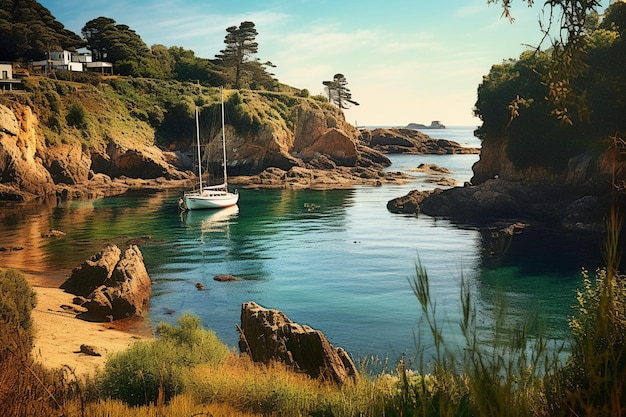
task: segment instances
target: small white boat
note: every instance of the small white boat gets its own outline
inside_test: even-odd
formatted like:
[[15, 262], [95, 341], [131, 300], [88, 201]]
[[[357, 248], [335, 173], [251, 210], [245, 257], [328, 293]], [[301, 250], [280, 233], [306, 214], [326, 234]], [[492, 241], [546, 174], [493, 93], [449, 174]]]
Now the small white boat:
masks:
[[184, 200], [185, 208], [189, 210], [206, 209], [215, 209], [229, 207], [238, 204], [239, 194], [235, 193], [229, 191], [225, 183], [221, 185], [211, 186], [206, 186], [201, 189], [188, 192], [184, 194]]
[[199, 185], [197, 189], [184, 193], [183, 197], [179, 202], [180, 208], [184, 210], [213, 209], [217, 209], [237, 205], [240, 195], [236, 192], [230, 192], [228, 188], [227, 179], [226, 149], [225, 142], [224, 115], [224, 106], [223, 91], [222, 89], [221, 106], [222, 140], [223, 156], [223, 170], [224, 182], [218, 185], [204, 186], [202, 182], [202, 175], [200, 138], [199, 131], [198, 111], [197, 107], [195, 116], [196, 122], [196, 132], [198, 156], [198, 173]]

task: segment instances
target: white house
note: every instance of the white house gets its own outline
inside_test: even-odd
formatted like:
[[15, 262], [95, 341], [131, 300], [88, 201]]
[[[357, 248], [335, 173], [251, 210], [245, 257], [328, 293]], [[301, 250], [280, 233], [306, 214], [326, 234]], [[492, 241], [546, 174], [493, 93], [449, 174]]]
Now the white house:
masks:
[[12, 79], [13, 77], [12, 64], [10, 63], [0, 63], [0, 78], [1, 80], [5, 80]]
[[0, 90], [4, 91], [8, 90], [9, 91], [13, 90], [15, 86], [21, 84], [21, 80], [13, 78], [13, 68], [12, 63], [8, 62], [0, 62]]
[[92, 62], [92, 58], [91, 53], [87, 52], [80, 53], [64, 50], [62, 51], [55, 51], [49, 52], [47, 60], [37, 61], [31, 63], [32, 66], [38, 66], [50, 69], [60, 69], [79, 72], [87, 70], [94, 71], [98, 71], [104, 73], [113, 74], [113, 64], [106, 62]]

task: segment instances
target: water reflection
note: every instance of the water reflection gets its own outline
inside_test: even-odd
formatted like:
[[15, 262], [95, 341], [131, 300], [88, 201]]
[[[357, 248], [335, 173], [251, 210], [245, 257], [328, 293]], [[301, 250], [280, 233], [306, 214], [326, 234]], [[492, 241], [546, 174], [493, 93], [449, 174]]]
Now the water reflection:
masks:
[[213, 233], [225, 233], [230, 236], [230, 224], [235, 221], [239, 212], [239, 207], [235, 205], [230, 207], [216, 210], [185, 211], [180, 214], [181, 220], [186, 227], [194, 229], [199, 229], [203, 235]]
[[476, 280], [476, 293], [483, 312], [493, 311], [493, 307], [499, 298], [505, 302], [508, 316], [511, 322], [540, 317], [541, 328], [549, 337], [560, 338], [567, 338], [569, 334], [568, 323], [577, 288], [581, 285], [581, 268], [594, 270], [602, 265], [599, 242], [601, 237], [595, 234], [564, 232], [536, 227], [531, 227], [518, 234], [494, 233], [489, 230], [481, 230], [481, 271]]

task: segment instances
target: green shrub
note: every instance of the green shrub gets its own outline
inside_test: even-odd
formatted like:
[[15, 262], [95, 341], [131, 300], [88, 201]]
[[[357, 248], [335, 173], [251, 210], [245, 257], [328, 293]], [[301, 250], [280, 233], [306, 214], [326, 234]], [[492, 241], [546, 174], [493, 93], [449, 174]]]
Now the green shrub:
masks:
[[155, 128], [159, 127], [163, 123], [165, 116], [163, 109], [157, 105], [155, 105], [147, 110], [148, 120], [151, 126]]
[[35, 305], [35, 295], [22, 274], [15, 270], [0, 269], [0, 416], [41, 416], [66, 415], [63, 411], [63, 404], [68, 392], [67, 375], [61, 370], [47, 370], [42, 365], [35, 363], [32, 355], [33, 337], [34, 336], [31, 312]]
[[99, 388], [104, 396], [124, 401], [131, 405], [143, 405], [168, 400], [177, 394], [183, 392], [185, 376], [195, 365], [217, 363], [225, 359], [229, 352], [229, 348], [219, 340], [214, 332], [202, 329], [199, 318], [185, 314], [178, 320], [179, 328], [166, 324], [161, 324], [157, 327], [158, 339], [147, 342], [138, 342], [129, 349], [112, 356], [106, 363], [104, 372], [99, 381]]
[[86, 111], [84, 107], [81, 103], [77, 102], [69, 106], [68, 110], [68, 114], [66, 116], [66, 121], [68, 125], [78, 128], [82, 128], [86, 127], [86, 123], [87, 115]]
[[15, 270], [10, 269], [6, 270], [0, 269], [0, 325], [5, 326], [16, 326], [28, 332], [32, 331], [31, 311], [34, 307], [36, 303], [35, 294], [29, 286], [22, 274]]

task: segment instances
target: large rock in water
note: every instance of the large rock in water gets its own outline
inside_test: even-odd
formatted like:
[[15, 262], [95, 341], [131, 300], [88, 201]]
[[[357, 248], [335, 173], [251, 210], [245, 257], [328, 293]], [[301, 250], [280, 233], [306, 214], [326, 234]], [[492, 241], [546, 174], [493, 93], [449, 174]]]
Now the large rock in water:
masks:
[[62, 284], [61, 288], [68, 292], [86, 298], [83, 304], [88, 310], [84, 317], [96, 321], [104, 321], [120, 319], [136, 316], [144, 316], [148, 310], [151, 291], [151, 281], [144, 264], [142, 254], [137, 246], [132, 245], [123, 252], [116, 245], [107, 245], [103, 250], [95, 254], [79, 267], [74, 269], [70, 278]]
[[277, 360], [300, 371], [304, 372], [314, 378], [320, 378], [341, 384], [358, 378], [358, 372], [347, 352], [341, 348], [334, 348], [321, 331], [315, 330], [308, 326], [295, 323], [288, 318], [282, 311], [267, 309], [253, 302], [247, 302], [242, 305], [240, 336], [239, 346], [242, 353], [246, 353], [256, 362], [268, 363], [273, 360]]

